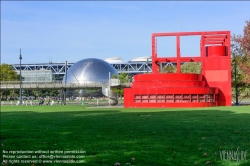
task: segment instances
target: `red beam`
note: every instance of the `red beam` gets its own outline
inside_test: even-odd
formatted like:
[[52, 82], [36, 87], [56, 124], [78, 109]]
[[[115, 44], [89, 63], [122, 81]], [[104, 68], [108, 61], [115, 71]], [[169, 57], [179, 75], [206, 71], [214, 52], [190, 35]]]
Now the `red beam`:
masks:
[[228, 36], [226, 35], [206, 35], [203, 37], [208, 38], [226, 38]]
[[225, 42], [213, 41], [205, 41], [205, 46], [207, 44], [211, 44], [209, 45], [214, 44], [221, 44], [221, 45]]
[[178, 58], [157, 58], [156, 61], [159, 62], [178, 62], [176, 61], [183, 62], [201, 62], [201, 58], [199, 57], [179, 57], [181, 58], [176, 59]]
[[225, 41], [225, 38], [205, 38], [205, 41]]
[[226, 35], [230, 34], [230, 31], [208, 31], [206, 32], [179, 32], [163, 33], [153, 33], [152, 36], [155, 37], [170, 36], [183, 36], [198, 35], [215, 35], [213, 36], [220, 35]]

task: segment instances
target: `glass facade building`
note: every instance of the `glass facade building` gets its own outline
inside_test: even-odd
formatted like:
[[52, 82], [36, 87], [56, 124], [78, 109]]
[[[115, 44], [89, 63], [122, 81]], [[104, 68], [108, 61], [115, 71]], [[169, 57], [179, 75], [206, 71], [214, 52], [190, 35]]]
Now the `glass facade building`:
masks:
[[[22, 69], [21, 74], [24, 79], [23, 82], [51, 82], [53, 81], [52, 72], [51, 70], [39, 69], [41, 70], [23, 70]], [[20, 71], [17, 71], [18, 74], [20, 74]]]

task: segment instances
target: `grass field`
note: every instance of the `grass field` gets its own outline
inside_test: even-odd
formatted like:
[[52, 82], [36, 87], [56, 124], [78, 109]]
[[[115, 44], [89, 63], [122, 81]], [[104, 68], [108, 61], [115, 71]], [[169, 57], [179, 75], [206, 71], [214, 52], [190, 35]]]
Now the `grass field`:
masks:
[[[77, 150], [84, 154], [84, 164], [43, 163], [15, 164], [7, 164], [10, 165], [30, 165], [35, 166], [44, 165], [65, 165], [112, 166], [119, 162], [121, 166], [163, 166], [167, 165], [190, 166], [196, 165], [231, 166], [237, 165], [242, 166], [250, 166], [250, 152], [246, 153], [246, 150], [250, 151], [250, 106], [220, 107], [188, 109], [146, 109], [102, 108], [88, 108], [80, 106], [67, 106], [1, 106], [1, 162], [3, 154], [10, 151], [36, 151], [40, 150], [45, 151], [72, 151]], [[231, 158], [223, 160], [220, 155], [224, 152], [236, 152], [238, 147], [238, 161]], [[70, 160], [77, 161], [81, 159], [70, 158]], [[244, 151], [242, 159], [242, 151]], [[42, 152], [36, 155], [43, 154]]]

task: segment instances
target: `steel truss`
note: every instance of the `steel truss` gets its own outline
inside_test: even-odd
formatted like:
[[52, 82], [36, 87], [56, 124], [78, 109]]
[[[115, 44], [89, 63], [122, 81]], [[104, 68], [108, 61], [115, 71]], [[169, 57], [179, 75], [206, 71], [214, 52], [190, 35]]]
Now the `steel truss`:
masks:
[[[66, 71], [75, 63], [67, 63], [67, 68], [65, 63], [39, 63], [37, 64], [22, 64], [21, 66], [21, 70], [43, 70], [41, 69], [47, 70], [51, 70], [53, 75], [54, 75], [56, 80], [61, 80], [65, 74], [65, 70]], [[127, 63], [110, 63], [117, 71], [119, 73], [125, 72], [126, 73], [132, 74], [147, 73], [147, 72], [151, 73], [152, 71], [152, 63], [150, 62], [129, 62]], [[20, 69], [20, 64], [14, 64], [12, 65], [14, 69], [14, 70], [19, 71]]]

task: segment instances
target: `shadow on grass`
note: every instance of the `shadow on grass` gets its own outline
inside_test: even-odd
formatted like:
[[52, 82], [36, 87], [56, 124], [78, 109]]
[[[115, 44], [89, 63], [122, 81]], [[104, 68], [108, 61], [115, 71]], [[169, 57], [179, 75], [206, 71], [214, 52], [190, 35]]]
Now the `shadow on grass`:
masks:
[[[250, 129], [249, 125], [250, 119], [250, 114], [246, 113], [238, 113], [234, 111], [223, 110], [219, 109], [202, 109], [188, 110], [182, 109], [170, 111], [157, 111], [129, 109], [127, 112], [125, 109], [109, 109], [111, 110], [86, 109], [82, 111], [58, 112], [47, 112], [43, 113], [27, 111], [15, 112], [2, 112], [1, 123], [1, 137], [4, 150], [52, 150], [50, 151], [59, 150], [63, 151], [70, 150], [82, 150], [86, 151], [85, 158], [86, 165], [96, 166], [97, 165], [114, 165], [117, 161], [123, 165], [157, 166], [168, 165], [214, 165], [237, 165], [244, 166], [249, 165], [250, 155], [247, 153], [243, 161], [242, 156], [238, 162], [228, 158], [221, 156], [222, 152], [236, 151], [238, 147], [240, 153], [242, 151], [250, 150]], [[63, 164], [49, 164], [52, 165], [65, 165]]]

